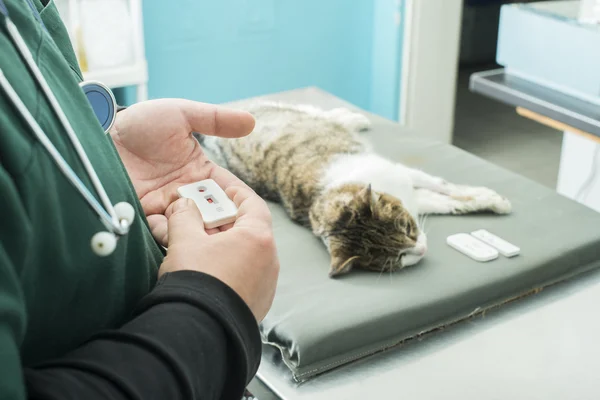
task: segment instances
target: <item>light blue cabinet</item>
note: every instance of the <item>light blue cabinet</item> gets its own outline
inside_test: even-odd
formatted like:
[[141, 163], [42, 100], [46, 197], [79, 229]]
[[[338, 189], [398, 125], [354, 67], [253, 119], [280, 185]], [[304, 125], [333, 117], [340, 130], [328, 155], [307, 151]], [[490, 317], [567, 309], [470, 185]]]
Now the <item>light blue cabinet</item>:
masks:
[[500, 20], [497, 58], [497, 62], [515, 74], [592, 102], [600, 105], [600, 25], [579, 23], [578, 19], [580, 2], [576, 1], [567, 0], [563, 1], [536, 2], [525, 4], [512, 4], [503, 6]]
[[182, 97], [201, 101], [219, 103], [274, 92], [309, 86], [317, 86], [361, 107], [392, 119], [397, 118], [399, 104], [400, 72], [402, 48], [402, 0], [188, 0], [168, 2], [160, 0], [144, 0], [144, 17], [146, 52], [149, 65], [149, 98], [168, 97]]

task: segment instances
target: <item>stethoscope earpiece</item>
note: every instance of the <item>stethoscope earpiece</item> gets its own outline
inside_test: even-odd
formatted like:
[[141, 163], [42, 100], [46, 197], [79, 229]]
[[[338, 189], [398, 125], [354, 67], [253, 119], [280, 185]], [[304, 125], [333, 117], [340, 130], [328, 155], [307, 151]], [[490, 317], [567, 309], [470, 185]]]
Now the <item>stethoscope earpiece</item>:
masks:
[[[113, 253], [116, 248], [118, 238], [117, 234], [106, 231], [101, 231], [94, 235], [91, 240], [91, 246], [94, 253], [99, 256], [103, 257], [108, 256]], [[118, 219], [122, 230], [126, 233], [133, 222], [135, 217], [135, 210], [131, 204], [126, 202], [120, 202], [115, 205], [114, 208], [115, 213]]]
[[133, 223], [135, 215], [135, 211], [133, 207], [130, 203], [126, 202], [120, 202], [115, 205], [114, 208], [116, 214], [122, 226], [125, 222], [128, 227]]
[[94, 235], [91, 240], [91, 246], [94, 253], [99, 256], [104, 257], [109, 255], [113, 253], [116, 248], [117, 242], [117, 236], [113, 233], [106, 231], [102, 231]]

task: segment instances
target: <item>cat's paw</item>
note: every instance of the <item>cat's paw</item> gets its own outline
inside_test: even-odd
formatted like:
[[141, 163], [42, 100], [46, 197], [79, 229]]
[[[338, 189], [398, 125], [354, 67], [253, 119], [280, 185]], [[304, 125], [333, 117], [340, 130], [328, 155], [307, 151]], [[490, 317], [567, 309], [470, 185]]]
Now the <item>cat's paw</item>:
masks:
[[486, 187], [476, 187], [460, 186], [458, 191], [454, 192], [451, 197], [464, 203], [472, 211], [490, 211], [499, 214], [509, 214], [512, 210], [512, 206], [510, 201], [496, 192]]
[[510, 214], [512, 211], [512, 205], [510, 201], [506, 198], [499, 195], [496, 195], [490, 203], [490, 210], [497, 214]]
[[371, 121], [367, 117], [362, 114], [351, 111], [345, 108], [336, 108], [327, 112], [328, 117], [350, 130], [355, 132], [367, 130], [371, 127]]
[[474, 188], [471, 194], [474, 198], [474, 201], [478, 209], [485, 211], [491, 211], [497, 214], [509, 214], [512, 210], [512, 206], [509, 200], [490, 189], [484, 187]]

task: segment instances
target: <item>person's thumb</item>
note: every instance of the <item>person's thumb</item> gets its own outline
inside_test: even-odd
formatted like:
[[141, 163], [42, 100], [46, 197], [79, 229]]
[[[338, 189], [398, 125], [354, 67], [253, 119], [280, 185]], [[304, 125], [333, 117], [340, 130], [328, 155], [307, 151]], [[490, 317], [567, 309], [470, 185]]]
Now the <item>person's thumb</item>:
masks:
[[201, 214], [193, 200], [185, 198], [181, 198], [172, 204], [167, 211], [168, 225], [168, 243], [169, 247], [178, 242], [201, 237], [207, 236]]

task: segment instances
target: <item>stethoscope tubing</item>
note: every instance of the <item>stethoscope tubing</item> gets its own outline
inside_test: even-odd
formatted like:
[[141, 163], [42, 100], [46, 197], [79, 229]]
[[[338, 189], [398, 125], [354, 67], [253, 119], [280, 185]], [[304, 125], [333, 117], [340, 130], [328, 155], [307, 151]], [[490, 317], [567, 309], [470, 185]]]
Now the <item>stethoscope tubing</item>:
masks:
[[0, 68], [0, 83], [16, 107], [25, 119], [32, 130], [64, 174], [85, 199], [109, 230], [120, 236], [126, 235], [128, 231], [128, 226], [120, 222], [104, 188], [64, 112], [38, 67], [30, 51], [15, 25], [7, 16], [4, 20], [10, 36], [47, 99], [70, 139], [86, 171], [104, 206], [104, 209], [63, 158], [33, 117], [14, 89], [10, 84]]
[[108, 213], [103, 209], [99, 202], [95, 199], [91, 193], [74, 172], [55, 147], [49, 140], [19, 97], [12, 86], [6, 78], [1, 68], [0, 70], [0, 84], [6, 93], [27, 123], [42, 145], [47, 150], [58, 167], [73, 185], [82, 195], [87, 201], [95, 212], [100, 216], [105, 224], [107, 223], [112, 227], [112, 219]]

